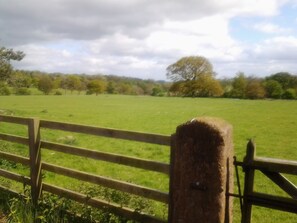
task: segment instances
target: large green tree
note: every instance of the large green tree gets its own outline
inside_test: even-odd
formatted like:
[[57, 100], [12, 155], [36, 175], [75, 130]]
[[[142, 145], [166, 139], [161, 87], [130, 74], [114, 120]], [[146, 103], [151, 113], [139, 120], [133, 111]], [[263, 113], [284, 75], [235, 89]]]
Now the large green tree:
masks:
[[42, 75], [39, 80], [38, 85], [38, 89], [44, 93], [46, 95], [48, 95], [52, 90], [54, 86], [53, 82], [50, 76], [48, 75]]
[[232, 84], [232, 89], [230, 93], [230, 96], [234, 98], [245, 98], [246, 96], [246, 91], [247, 83], [248, 83], [246, 78], [243, 72], [238, 72], [235, 78], [233, 79]]
[[167, 70], [167, 77], [175, 82], [178, 81], [191, 81], [196, 80], [202, 75], [209, 75], [213, 76], [213, 74], [214, 74], [212, 65], [209, 61], [209, 60], [204, 57], [200, 56], [190, 56], [188, 57], [184, 57], [180, 59], [176, 62], [168, 66], [166, 70]]
[[104, 92], [106, 88], [106, 84], [104, 80], [97, 79], [90, 81], [87, 85], [87, 94], [91, 94], [95, 93], [97, 95]]
[[188, 96], [193, 97], [204, 97], [219, 96], [223, 94], [222, 88], [220, 84], [214, 77], [214, 73], [212, 65], [205, 57], [199, 56], [191, 56], [187, 57], [184, 57], [172, 64], [167, 67], [167, 77], [171, 79], [174, 82], [170, 90], [172, 92], [176, 95]]
[[269, 80], [268, 80], [264, 83], [265, 85], [265, 87], [268, 99], [269, 98], [274, 98], [278, 99], [282, 97], [283, 92], [284, 92], [281, 84], [278, 81], [271, 79]]
[[23, 52], [19, 51], [15, 51], [12, 49], [8, 49], [4, 47], [0, 47], [0, 81], [7, 81], [10, 76], [13, 69], [11, 64], [10, 61], [12, 60], [19, 61], [23, 59], [25, 55]]

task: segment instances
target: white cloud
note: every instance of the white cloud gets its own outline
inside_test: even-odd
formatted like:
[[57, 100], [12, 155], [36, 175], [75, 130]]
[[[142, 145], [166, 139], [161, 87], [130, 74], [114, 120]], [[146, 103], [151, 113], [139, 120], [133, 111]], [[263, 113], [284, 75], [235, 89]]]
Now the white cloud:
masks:
[[259, 23], [254, 25], [254, 29], [255, 29], [262, 32], [272, 34], [276, 34], [287, 33], [291, 32], [291, 29], [281, 27], [275, 24], [271, 23]]
[[[231, 18], [238, 16], [269, 18], [278, 15], [281, 6], [290, 0], [211, 0], [207, 1], [187, 0], [142, 0], [112, 1], [96, 0], [53, 0], [46, 3], [35, 0], [14, 0], [12, 4], [8, 4], [4, 1], [0, 1], [0, 15], [1, 43], [24, 51], [27, 55], [24, 60], [16, 64], [19, 68], [44, 70], [49, 72], [90, 73], [104, 73], [135, 76], [147, 78], [165, 79], [165, 70], [167, 66], [183, 56], [194, 55], [200, 55], [208, 57], [214, 64], [215, 70], [224, 74], [233, 75], [239, 70], [252, 69], [252, 58], [256, 57], [260, 60], [267, 57], [263, 51], [272, 52], [268, 49], [269, 44], [275, 44], [281, 48], [290, 39], [272, 43], [264, 42], [255, 46], [244, 46], [230, 35], [229, 22]], [[290, 31], [271, 23], [258, 23], [254, 28], [262, 32], [277, 34], [289, 33]]]

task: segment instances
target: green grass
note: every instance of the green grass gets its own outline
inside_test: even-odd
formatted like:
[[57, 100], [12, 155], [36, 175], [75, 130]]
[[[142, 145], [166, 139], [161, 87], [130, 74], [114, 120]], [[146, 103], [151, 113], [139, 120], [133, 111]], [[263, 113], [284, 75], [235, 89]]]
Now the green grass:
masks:
[[[0, 97], [0, 113], [4, 113], [27, 117], [38, 117], [44, 119], [135, 131], [156, 133], [169, 135], [175, 132], [177, 126], [195, 117], [219, 117], [232, 124], [233, 130], [235, 152], [238, 160], [243, 160], [247, 140], [253, 138], [257, 145], [257, 155], [284, 159], [297, 160], [297, 101], [273, 100], [247, 100], [227, 99], [179, 98], [109, 95], [89, 96], [82, 95], [52, 96], [41, 96], [6, 96]], [[43, 159], [52, 163], [94, 173], [106, 175], [117, 179], [121, 179], [166, 191], [168, 190], [168, 178], [162, 175], [125, 167], [80, 158], [43, 150]], [[129, 142], [122, 140], [114, 140], [64, 132], [56, 132], [43, 130], [42, 135], [46, 140], [57, 141], [64, 137], [71, 135], [75, 140], [71, 143], [77, 146], [103, 151], [112, 152], [167, 162], [169, 161], [169, 148], [162, 146], [153, 146], [149, 144]], [[267, 222], [294, 222], [297, 216], [261, 208], [253, 208], [253, 222], [263, 222], [263, 218]], [[279, 193], [262, 175], [257, 176], [255, 187], [263, 192], [274, 193]], [[18, 125], [0, 123], [0, 130], [13, 134], [26, 135], [26, 130]], [[46, 181], [56, 183], [68, 187], [67, 183], [54, 174], [46, 173]], [[15, 145], [8, 145], [7, 150], [14, 148], [14, 152], [26, 156], [26, 148]], [[238, 203], [235, 203], [235, 222], [239, 222]], [[19, 172], [26, 173], [27, 170], [20, 168]], [[296, 176], [291, 179], [296, 183]]]

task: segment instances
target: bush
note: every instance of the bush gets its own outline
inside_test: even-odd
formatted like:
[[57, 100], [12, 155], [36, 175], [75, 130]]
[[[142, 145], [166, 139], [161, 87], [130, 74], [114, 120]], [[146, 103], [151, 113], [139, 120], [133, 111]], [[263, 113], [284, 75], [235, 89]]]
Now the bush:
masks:
[[55, 93], [55, 95], [62, 95], [62, 92], [59, 90], [58, 89]]
[[0, 86], [0, 95], [10, 95], [11, 94], [10, 89], [6, 86]]
[[282, 98], [285, 99], [296, 99], [297, 98], [295, 89], [288, 89], [283, 93]]
[[29, 89], [27, 88], [16, 88], [15, 93], [17, 95], [30, 95], [31, 93]]

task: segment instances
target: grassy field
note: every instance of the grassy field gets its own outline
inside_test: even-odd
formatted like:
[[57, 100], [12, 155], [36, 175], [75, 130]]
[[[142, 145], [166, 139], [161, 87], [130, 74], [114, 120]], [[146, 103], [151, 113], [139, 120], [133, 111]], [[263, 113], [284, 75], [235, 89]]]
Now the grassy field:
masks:
[[[242, 160], [245, 153], [245, 147], [248, 139], [253, 138], [257, 145], [257, 155], [284, 159], [297, 160], [297, 101], [273, 100], [248, 100], [226, 99], [182, 98], [106, 95], [94, 96], [69, 96], [0, 96], [0, 113], [5, 114], [28, 117], [39, 117], [44, 119], [128, 130], [163, 134], [168, 135], [174, 133], [177, 126], [195, 117], [219, 117], [232, 124], [233, 128], [235, 152], [238, 160]], [[98, 161], [80, 160], [76, 157], [63, 155], [45, 150], [42, 154], [45, 161], [65, 166], [117, 178], [166, 191], [168, 190], [168, 178], [160, 174], [150, 173], [150, 177], [145, 171], [132, 170], [114, 165], [100, 164], [98, 169]], [[169, 161], [169, 148], [161, 146], [154, 146], [143, 143], [133, 143], [120, 140], [116, 141], [102, 138], [71, 134], [70, 142], [66, 142], [78, 146], [135, 156], [167, 162]], [[253, 222], [261, 222], [265, 219], [266, 223], [271, 222], [297, 222], [296, 215], [283, 213], [262, 208], [253, 208]], [[272, 186], [270, 182], [258, 174], [256, 178], [256, 190], [263, 192], [279, 193], [278, 189]], [[64, 143], [70, 133], [47, 131], [41, 132], [45, 139]], [[65, 179], [50, 173], [45, 173], [45, 181], [54, 182], [62, 186], [75, 185], [80, 183], [68, 179], [66, 184]], [[16, 125], [7, 125], [0, 122], [0, 130], [9, 133], [24, 135], [26, 130]], [[2, 145], [2, 150], [10, 150], [14, 147], [14, 152], [23, 155], [27, 155], [27, 151], [23, 147], [7, 143]], [[239, 222], [240, 215], [237, 202], [236, 205], [234, 222]], [[25, 174], [27, 170], [20, 168], [20, 172]], [[296, 178], [291, 178], [296, 183]]]

